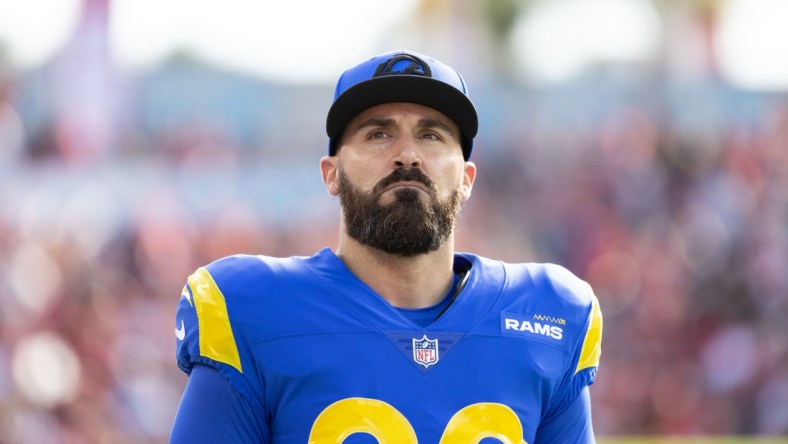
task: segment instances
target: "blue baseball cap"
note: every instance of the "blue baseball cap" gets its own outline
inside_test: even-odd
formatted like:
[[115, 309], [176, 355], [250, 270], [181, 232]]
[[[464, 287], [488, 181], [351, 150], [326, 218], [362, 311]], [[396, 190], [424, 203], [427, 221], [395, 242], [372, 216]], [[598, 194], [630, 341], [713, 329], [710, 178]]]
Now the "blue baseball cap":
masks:
[[346, 125], [357, 115], [366, 109], [380, 104], [399, 102], [415, 103], [433, 108], [450, 118], [458, 127], [461, 133], [461, 144], [465, 161], [470, 158], [474, 138], [478, 129], [477, 112], [469, 97], [466, 85], [459, 73], [449, 66], [430, 57], [412, 51], [400, 50], [376, 56], [345, 71], [337, 82], [333, 101], [327, 116], [326, 129], [329, 140], [329, 155], [336, 155]]

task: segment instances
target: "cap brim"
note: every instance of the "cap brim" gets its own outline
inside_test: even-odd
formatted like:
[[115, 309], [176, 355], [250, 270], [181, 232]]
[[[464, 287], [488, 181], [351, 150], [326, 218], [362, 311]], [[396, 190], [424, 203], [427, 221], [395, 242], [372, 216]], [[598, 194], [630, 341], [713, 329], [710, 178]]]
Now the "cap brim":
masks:
[[470, 155], [470, 143], [476, 135], [478, 128], [478, 120], [475, 108], [469, 98], [454, 87], [441, 81], [426, 77], [397, 75], [373, 78], [359, 83], [346, 90], [333, 103], [328, 113], [326, 124], [326, 130], [331, 142], [330, 153], [335, 154], [345, 127], [356, 115], [369, 108], [380, 104], [397, 102], [414, 103], [430, 107], [444, 114], [457, 125], [463, 137], [463, 150], [466, 160]]

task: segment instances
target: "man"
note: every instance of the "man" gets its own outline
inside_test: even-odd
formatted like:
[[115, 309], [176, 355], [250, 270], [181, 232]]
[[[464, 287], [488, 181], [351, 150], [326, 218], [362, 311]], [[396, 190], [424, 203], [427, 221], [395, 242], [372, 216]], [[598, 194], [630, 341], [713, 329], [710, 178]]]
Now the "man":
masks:
[[470, 197], [477, 169], [469, 160], [477, 127], [477, 115], [462, 78], [452, 68], [432, 58], [412, 52], [400, 51], [374, 57], [346, 71], [339, 80], [327, 119], [330, 154], [319, 161], [328, 194], [339, 197], [342, 209], [339, 244], [335, 252], [325, 248], [312, 257], [231, 256], [201, 268], [189, 277], [177, 310], [176, 324], [178, 366], [190, 375], [173, 428], [172, 442], [304, 444], [350, 443], [469, 444], [491, 437], [506, 443], [594, 443], [588, 386], [594, 381], [599, 360], [602, 322], [598, 303], [589, 286], [561, 267], [547, 264], [509, 264], [454, 251], [454, 226], [461, 202]]

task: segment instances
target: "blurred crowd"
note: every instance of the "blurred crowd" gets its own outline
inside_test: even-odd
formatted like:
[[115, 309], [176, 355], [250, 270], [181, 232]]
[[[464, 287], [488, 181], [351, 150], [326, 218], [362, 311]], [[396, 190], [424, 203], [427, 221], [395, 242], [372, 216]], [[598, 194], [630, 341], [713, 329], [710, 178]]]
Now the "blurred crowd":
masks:
[[[217, 77], [199, 66], [177, 64], [127, 85], [129, 95], [114, 96], [106, 114], [84, 105], [81, 116], [63, 112], [42, 113], [42, 99], [31, 92], [47, 83], [32, 74], [3, 73], [0, 77], [0, 443], [165, 443], [187, 377], [175, 365], [174, 314], [186, 277], [196, 268], [227, 254], [308, 255], [325, 246], [336, 247], [338, 203], [322, 190], [317, 162], [328, 146], [322, 128], [331, 88], [262, 85], [245, 79]], [[593, 284], [605, 316], [602, 364], [592, 392], [597, 435], [692, 434], [788, 434], [788, 137], [788, 96], [745, 94], [719, 85], [628, 84], [587, 78], [567, 86], [537, 91], [497, 84], [481, 85], [473, 91], [482, 120], [473, 158], [479, 168], [477, 184], [459, 222], [458, 249], [512, 261], [556, 262]]]
[[[525, 259], [560, 262], [591, 283], [601, 302], [605, 318], [602, 361], [598, 381], [593, 388], [595, 428], [601, 435], [702, 434], [788, 435], [788, 272], [788, 102], [785, 97], [743, 97], [722, 88], [698, 94], [682, 89], [658, 89], [661, 99], [635, 94], [600, 111], [580, 102], [581, 117], [566, 108], [553, 118], [538, 110], [546, 104], [533, 98], [517, 119], [503, 123], [496, 146], [479, 148], [482, 184], [471, 204], [477, 217], [466, 221], [464, 241], [491, 254], [503, 251], [513, 260]], [[573, 99], [582, 102], [589, 95], [578, 92]]]

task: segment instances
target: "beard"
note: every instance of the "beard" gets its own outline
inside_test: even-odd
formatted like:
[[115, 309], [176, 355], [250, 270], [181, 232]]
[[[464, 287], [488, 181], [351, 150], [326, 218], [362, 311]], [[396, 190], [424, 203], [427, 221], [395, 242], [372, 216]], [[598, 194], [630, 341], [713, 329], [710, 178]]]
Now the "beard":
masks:
[[[350, 237], [360, 243], [400, 257], [411, 257], [435, 251], [443, 246], [453, 231], [456, 219], [459, 213], [461, 201], [459, 191], [455, 189], [445, 200], [438, 199], [434, 183], [420, 170], [415, 168], [399, 168], [383, 179], [368, 193], [356, 188], [349, 180], [340, 166], [338, 173], [338, 187], [347, 233]], [[380, 203], [380, 196], [384, 189], [390, 185], [401, 181], [415, 181], [427, 186], [430, 191], [428, 202], [424, 203], [420, 197], [420, 191], [413, 189], [399, 189], [394, 192], [395, 201], [385, 205]]]

